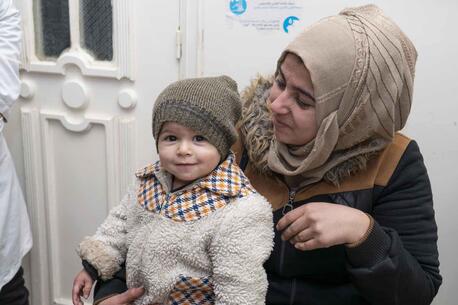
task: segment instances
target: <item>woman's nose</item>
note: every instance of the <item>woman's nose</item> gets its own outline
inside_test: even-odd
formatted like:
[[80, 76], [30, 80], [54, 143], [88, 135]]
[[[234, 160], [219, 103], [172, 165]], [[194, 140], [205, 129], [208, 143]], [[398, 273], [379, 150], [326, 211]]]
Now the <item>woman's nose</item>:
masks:
[[289, 98], [286, 92], [287, 91], [283, 91], [272, 100], [271, 99], [270, 107], [271, 111], [275, 114], [286, 114], [291, 111], [290, 110], [290, 103]]

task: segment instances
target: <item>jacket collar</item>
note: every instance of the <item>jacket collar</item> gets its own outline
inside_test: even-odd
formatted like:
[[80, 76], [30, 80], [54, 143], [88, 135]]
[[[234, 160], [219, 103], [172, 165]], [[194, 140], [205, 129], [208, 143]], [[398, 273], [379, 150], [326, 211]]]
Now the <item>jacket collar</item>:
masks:
[[[246, 178], [242, 171], [236, 164], [233, 152], [230, 152], [227, 158], [222, 162], [208, 175], [197, 180], [177, 191], [179, 192], [196, 188], [203, 188], [215, 194], [231, 197], [239, 195], [242, 187], [242, 183]], [[166, 192], [170, 192], [172, 179], [171, 175], [162, 168], [159, 160], [156, 163], [147, 165], [147, 166], [136, 171], [135, 176], [141, 180], [154, 178], [158, 180]]]

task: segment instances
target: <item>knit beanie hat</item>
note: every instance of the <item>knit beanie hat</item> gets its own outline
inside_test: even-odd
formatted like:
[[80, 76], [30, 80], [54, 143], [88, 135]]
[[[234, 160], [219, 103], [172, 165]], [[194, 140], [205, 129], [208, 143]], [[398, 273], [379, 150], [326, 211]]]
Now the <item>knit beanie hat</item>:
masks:
[[235, 125], [240, 118], [241, 114], [241, 103], [236, 81], [227, 76], [220, 76], [218, 77], [192, 78], [178, 81], [173, 83], [166, 87], [158, 97], [153, 109], [152, 125], [153, 135], [157, 143], [158, 137], [162, 127], [165, 122], [175, 122], [190, 128], [204, 136], [210, 143], [216, 147], [223, 159], [228, 155], [230, 148], [235, 142], [238, 134]]

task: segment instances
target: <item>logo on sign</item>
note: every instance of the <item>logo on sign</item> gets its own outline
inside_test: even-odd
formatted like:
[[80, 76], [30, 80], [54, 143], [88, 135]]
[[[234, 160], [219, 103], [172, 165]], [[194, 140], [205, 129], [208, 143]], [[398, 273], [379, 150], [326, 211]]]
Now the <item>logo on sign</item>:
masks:
[[299, 18], [295, 16], [290, 16], [286, 18], [285, 19], [283, 23], [283, 28], [284, 32], [288, 33], [288, 28], [294, 24], [295, 22], [299, 20]]
[[247, 3], [246, 0], [230, 0], [230, 9], [232, 13], [236, 15], [240, 15], [244, 13], [245, 12], [247, 7]]

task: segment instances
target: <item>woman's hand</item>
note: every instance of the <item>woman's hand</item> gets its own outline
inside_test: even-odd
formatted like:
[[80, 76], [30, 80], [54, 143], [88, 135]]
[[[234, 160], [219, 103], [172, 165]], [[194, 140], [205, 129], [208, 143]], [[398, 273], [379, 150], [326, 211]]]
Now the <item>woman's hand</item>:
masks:
[[92, 288], [93, 282], [94, 282], [89, 274], [84, 269], [79, 272], [75, 278], [73, 283], [72, 294], [72, 300], [74, 305], [83, 305], [81, 298], [82, 295], [86, 300], [88, 298]]
[[132, 305], [134, 301], [144, 294], [144, 289], [140, 287], [141, 288], [131, 288], [126, 291], [123, 293], [112, 296], [106, 299], [99, 303], [97, 304], [100, 305]]
[[276, 227], [278, 231], [282, 231], [282, 239], [290, 241], [298, 250], [310, 250], [320, 248], [326, 248], [335, 245], [356, 243], [365, 235], [369, 228], [370, 224], [370, 217], [363, 212], [357, 209], [337, 204], [322, 202], [313, 202], [303, 205], [289, 212], [280, 219]]

